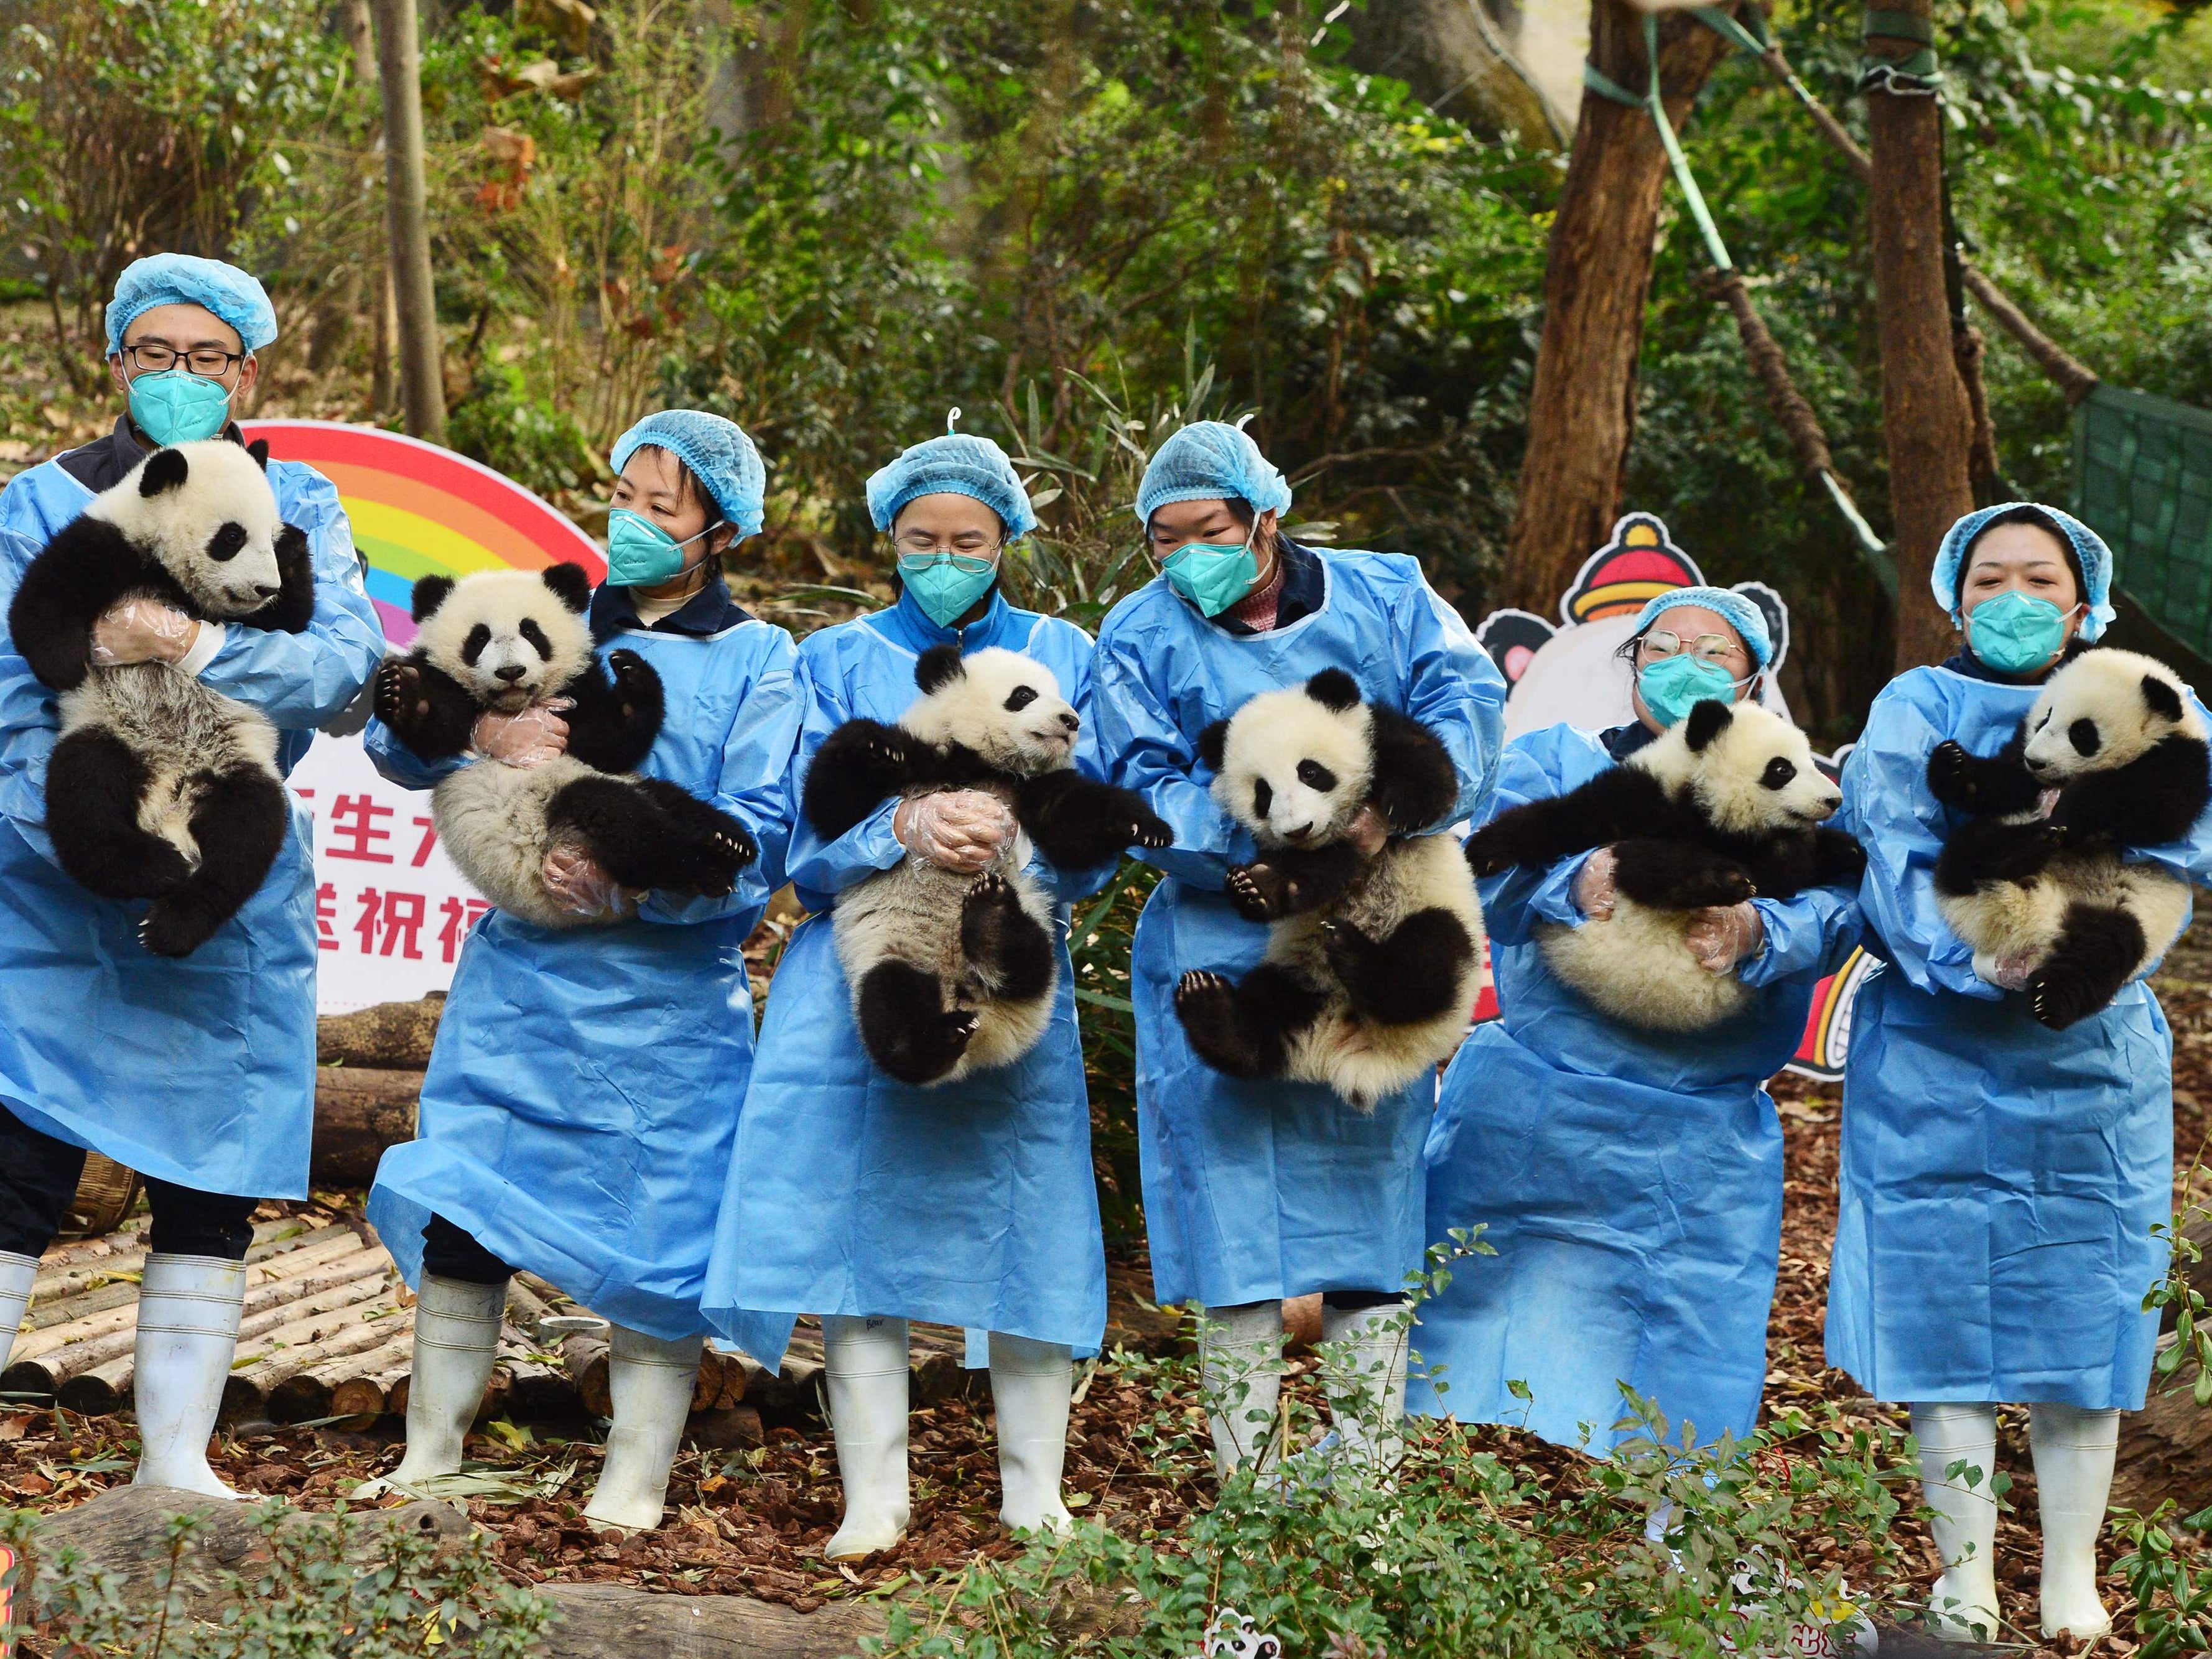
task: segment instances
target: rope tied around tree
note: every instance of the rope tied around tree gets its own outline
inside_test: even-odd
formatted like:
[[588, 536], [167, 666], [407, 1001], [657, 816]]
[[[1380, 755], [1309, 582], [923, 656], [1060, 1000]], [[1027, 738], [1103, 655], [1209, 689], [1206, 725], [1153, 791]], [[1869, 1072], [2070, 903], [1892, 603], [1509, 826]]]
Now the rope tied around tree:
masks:
[[[1934, 33], [1930, 19], [1915, 13], [1869, 8], [1864, 13], [1862, 38], [1867, 50], [1863, 53], [1857, 89], [1863, 93], [1885, 92], [1896, 96], [1939, 96], [1944, 80], [1934, 47]], [[1915, 49], [1900, 57], [1887, 56], [1872, 50], [1875, 40], [1905, 42]]]

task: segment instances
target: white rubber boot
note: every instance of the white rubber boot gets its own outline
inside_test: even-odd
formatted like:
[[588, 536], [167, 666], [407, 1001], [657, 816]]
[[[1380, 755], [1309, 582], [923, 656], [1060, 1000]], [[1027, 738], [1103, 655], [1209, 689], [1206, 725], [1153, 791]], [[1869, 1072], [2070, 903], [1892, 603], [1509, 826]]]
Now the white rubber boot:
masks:
[[40, 1258], [10, 1252], [0, 1252], [0, 1370], [3, 1370], [32, 1295], [40, 1265]]
[[1207, 1399], [1217, 1476], [1224, 1478], [1242, 1464], [1266, 1460], [1273, 1440], [1282, 1371], [1283, 1324], [1280, 1300], [1206, 1309], [1201, 1342], [1201, 1376]]
[[459, 1473], [466, 1435], [480, 1407], [495, 1358], [507, 1293], [507, 1282], [486, 1285], [422, 1274], [416, 1303], [412, 1367], [409, 1388], [404, 1455], [391, 1475], [358, 1486], [351, 1495], [356, 1501], [377, 1498], [395, 1486], [412, 1487], [423, 1481]]
[[206, 1455], [235, 1349], [245, 1286], [245, 1263], [218, 1258], [152, 1253], [144, 1260], [137, 1316], [133, 1392], [143, 1450], [132, 1484], [178, 1488], [218, 1498], [234, 1499], [240, 1495], [214, 1475]]
[[1349, 1350], [1350, 1370], [1325, 1361], [1321, 1381], [1331, 1408], [1332, 1422], [1349, 1465], [1388, 1474], [1403, 1456], [1404, 1406], [1408, 1346], [1404, 1304], [1396, 1303], [1361, 1310], [1334, 1310], [1323, 1302], [1322, 1330], [1324, 1344], [1342, 1345]]
[[2106, 1516], [2115, 1462], [2119, 1413], [2116, 1410], [2087, 1410], [2056, 1404], [2030, 1406], [2031, 1444], [2038, 1485], [2042, 1553], [2040, 1605], [2042, 1632], [2046, 1638], [2067, 1635], [2087, 1641], [2109, 1633], [2112, 1622], [2098, 1593], [2096, 1548]]
[[[1991, 1484], [1996, 1472], [1996, 1408], [1992, 1404], [1917, 1404], [1911, 1408], [1911, 1428], [1918, 1440], [1924, 1500], [1931, 1513], [1930, 1529], [1945, 1567], [1931, 1597], [1932, 1626], [1937, 1634], [1948, 1640], [1996, 1640], [2000, 1632], [1994, 1571], [1994, 1554], [1997, 1507]], [[1955, 1480], [1946, 1473], [1954, 1464], [1967, 1465]]]
[[588, 1521], [631, 1532], [651, 1530], [661, 1522], [671, 1470], [689, 1414], [705, 1339], [700, 1334], [667, 1341], [617, 1325], [610, 1332], [610, 1388], [613, 1415], [600, 1479], [583, 1516]]
[[1003, 1498], [1000, 1520], [1009, 1529], [1067, 1530], [1073, 1522], [1060, 1493], [1073, 1380], [1071, 1348], [994, 1331], [989, 1337], [990, 1374], [995, 1409]]
[[903, 1537], [910, 1512], [908, 1474], [908, 1327], [905, 1319], [824, 1316], [825, 1378], [845, 1505], [841, 1528], [824, 1547], [825, 1559], [857, 1559], [892, 1547]]

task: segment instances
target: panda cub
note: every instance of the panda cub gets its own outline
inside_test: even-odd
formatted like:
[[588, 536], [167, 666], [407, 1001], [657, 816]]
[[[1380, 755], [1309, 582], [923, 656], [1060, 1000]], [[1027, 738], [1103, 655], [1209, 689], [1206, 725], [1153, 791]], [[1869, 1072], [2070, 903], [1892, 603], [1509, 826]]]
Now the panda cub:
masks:
[[[1364, 1113], [1448, 1058], [1467, 1030], [1479, 988], [1481, 921], [1472, 878], [1450, 836], [1428, 834], [1453, 808], [1459, 785], [1447, 750], [1425, 726], [1384, 706], [1365, 702], [1350, 674], [1328, 668], [1300, 687], [1260, 694], [1200, 734], [1198, 757], [1214, 774], [1213, 797], [1256, 841], [1259, 858], [1230, 873], [1229, 896], [1245, 918], [1271, 924], [1265, 960], [1238, 981], [1205, 969], [1183, 975], [1175, 1004], [1194, 1050], [1208, 1064], [1233, 1077], [1285, 1079], [1325, 1085]], [[1369, 804], [1378, 809], [1393, 837], [1370, 856], [1346, 837], [1352, 823]]]
[[2002, 958], [2025, 959], [2030, 964], [2027, 990], [2035, 1018], [2057, 1030], [2099, 1010], [2164, 952], [2188, 916], [2189, 885], [2152, 865], [2125, 863], [2123, 852], [2184, 838], [2212, 798], [2212, 759], [2204, 721], [2182, 681], [2154, 659], [2111, 648], [2086, 651], [2053, 674], [2007, 744], [1995, 757], [1974, 757], [1954, 741], [1939, 744], [1929, 760], [1929, 786], [1941, 804], [1968, 817], [1948, 836], [1934, 872], [1939, 906], [1948, 923], [1974, 951], [1976, 970], [1990, 978]]
[[156, 450], [57, 533], [27, 568], [9, 611], [16, 649], [41, 683], [59, 693], [60, 734], [47, 766], [46, 826], [60, 866], [87, 890], [110, 899], [151, 901], [138, 933], [147, 950], [167, 957], [189, 955], [240, 910], [265, 879], [289, 831], [289, 802], [276, 764], [277, 732], [264, 714], [163, 662], [96, 668], [90, 659], [94, 624], [111, 606], [130, 598], [151, 598], [199, 620], [298, 633], [310, 625], [314, 601], [311, 554], [304, 532], [283, 523], [265, 473], [267, 447], [215, 439]]
[[823, 742], [807, 771], [802, 805], [810, 826], [826, 841], [842, 836], [893, 797], [907, 799], [945, 790], [981, 789], [1009, 805], [1022, 832], [980, 876], [957, 873], [911, 856], [841, 892], [833, 910], [834, 943], [852, 994], [855, 1021], [871, 1059], [886, 1073], [909, 1085], [938, 1085], [1019, 1059], [1049, 1024], [1058, 978], [1057, 922], [1049, 895], [1025, 869], [1027, 844], [1063, 871], [1103, 864], [1131, 845], [1156, 848], [1170, 844], [1170, 830], [1133, 793], [1086, 777], [1073, 769], [1079, 718], [1044, 665], [1014, 651], [990, 647], [964, 657], [950, 643], [923, 653], [915, 667], [919, 695], [895, 726], [862, 718], [845, 722]]
[[735, 818], [667, 781], [629, 775], [645, 760], [661, 729], [665, 705], [659, 677], [637, 652], [617, 649], [601, 666], [586, 621], [591, 582], [581, 566], [560, 562], [540, 571], [485, 571], [460, 579], [426, 576], [415, 585], [411, 606], [419, 630], [414, 650], [380, 668], [374, 690], [376, 714], [417, 757], [435, 762], [466, 752], [477, 718], [487, 712], [514, 713], [557, 699], [567, 700], [568, 747], [560, 757], [526, 768], [484, 758], [441, 780], [433, 793], [433, 823], [456, 867], [497, 907], [544, 927], [569, 927], [603, 919], [578, 915], [544, 882], [543, 860], [556, 846], [580, 849], [624, 889], [720, 896], [732, 891], [741, 871], [758, 856], [755, 841]]
[[1813, 886], [1856, 884], [1864, 868], [1864, 852], [1849, 835], [1824, 824], [1842, 804], [1841, 791], [1818, 769], [1805, 735], [1784, 718], [1754, 704], [1706, 700], [1629, 758], [1558, 798], [1526, 803], [1500, 815], [1468, 840], [1465, 856], [1477, 876], [1490, 877], [1517, 866], [1538, 868], [1609, 845], [1615, 854], [1616, 902], [1612, 914], [1574, 927], [1546, 923], [1538, 929], [1539, 948], [1554, 973], [1605, 1012], [1635, 1026], [1686, 1032], [1714, 1025], [1743, 1009], [1753, 993], [1734, 975], [1706, 972], [1684, 940], [1692, 910], [1761, 897], [1786, 898]]

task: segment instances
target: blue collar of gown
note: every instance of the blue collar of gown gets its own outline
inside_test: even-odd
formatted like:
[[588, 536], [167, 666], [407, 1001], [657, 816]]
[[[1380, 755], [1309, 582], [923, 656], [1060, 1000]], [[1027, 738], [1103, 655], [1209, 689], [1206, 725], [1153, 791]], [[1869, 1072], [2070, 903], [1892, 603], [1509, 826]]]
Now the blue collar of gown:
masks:
[[953, 629], [939, 625], [922, 611], [910, 594], [903, 592], [892, 606], [866, 617], [865, 625], [891, 642], [918, 655], [934, 647], [949, 643], [957, 645], [963, 653], [995, 647], [1021, 651], [1027, 646], [1035, 617], [1008, 604], [1001, 592], [994, 586], [983, 616], [963, 628]]

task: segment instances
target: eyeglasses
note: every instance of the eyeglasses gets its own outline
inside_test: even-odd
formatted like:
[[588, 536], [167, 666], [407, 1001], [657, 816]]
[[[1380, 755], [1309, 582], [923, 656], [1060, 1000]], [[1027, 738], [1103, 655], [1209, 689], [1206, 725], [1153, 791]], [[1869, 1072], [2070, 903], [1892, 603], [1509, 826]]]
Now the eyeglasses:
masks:
[[1742, 648], [1735, 641], [1718, 634], [1701, 634], [1686, 643], [1672, 630], [1653, 629], [1644, 636], [1641, 646], [1646, 658], [1656, 660], [1672, 657], [1686, 649], [1691, 655], [1701, 660], [1726, 667]]
[[951, 558], [965, 573], [975, 574], [989, 568], [1000, 545], [986, 535], [975, 532], [962, 532], [945, 540], [924, 532], [910, 531], [896, 537], [893, 544], [901, 558]]
[[161, 373], [180, 367], [202, 378], [221, 378], [248, 354], [230, 352], [216, 346], [197, 346], [181, 353], [164, 343], [148, 343], [124, 347], [123, 355], [139, 372]]

